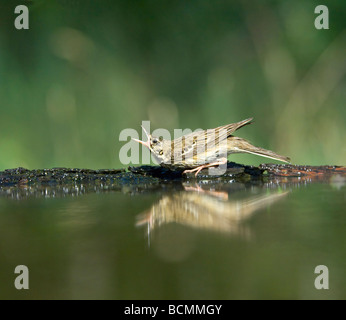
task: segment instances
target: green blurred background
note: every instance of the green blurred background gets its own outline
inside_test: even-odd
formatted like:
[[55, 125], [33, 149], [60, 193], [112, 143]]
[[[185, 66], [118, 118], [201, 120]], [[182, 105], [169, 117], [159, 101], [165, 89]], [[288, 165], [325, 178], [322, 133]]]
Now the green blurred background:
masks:
[[[344, 165], [346, 156], [345, 138], [345, 80], [346, 62], [345, 1], [324, 1], [329, 9], [329, 30], [316, 30], [314, 24], [316, 16], [314, 9], [321, 2], [296, 0], [278, 1], [116, 1], [66, 0], [10, 1], [0, 1], [0, 170], [20, 166], [29, 168], [70, 167], [107, 168], [124, 166], [119, 161], [119, 151], [124, 143], [119, 141], [119, 134], [125, 127], [140, 130], [141, 120], [151, 120], [151, 130], [162, 127], [173, 132], [173, 128], [210, 128], [252, 117], [256, 118], [254, 124], [239, 131], [238, 135], [258, 145], [291, 157], [293, 163], [317, 165], [322, 164]], [[16, 30], [14, 26], [14, 7], [20, 4], [27, 4], [30, 12], [30, 30]], [[268, 160], [250, 155], [236, 155], [228, 159], [249, 164], [258, 164]]]

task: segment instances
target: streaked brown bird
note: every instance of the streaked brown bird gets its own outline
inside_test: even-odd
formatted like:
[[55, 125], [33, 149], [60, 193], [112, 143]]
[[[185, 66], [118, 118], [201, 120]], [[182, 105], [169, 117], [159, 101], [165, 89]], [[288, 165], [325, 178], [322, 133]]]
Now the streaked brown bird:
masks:
[[155, 137], [148, 133], [142, 125], [142, 127], [148, 139], [147, 142], [132, 138], [134, 140], [146, 146], [154, 155], [160, 165], [172, 169], [185, 169], [184, 173], [195, 172], [196, 177], [200, 171], [205, 168], [218, 166], [227, 163], [227, 155], [234, 153], [249, 153], [289, 163], [291, 159], [269, 150], [254, 146], [244, 139], [232, 135], [235, 131], [244, 126], [252, 123], [253, 118], [249, 118], [242, 121], [218, 127], [213, 129], [209, 129], [190, 133], [174, 140], [166, 140], [161, 137]]

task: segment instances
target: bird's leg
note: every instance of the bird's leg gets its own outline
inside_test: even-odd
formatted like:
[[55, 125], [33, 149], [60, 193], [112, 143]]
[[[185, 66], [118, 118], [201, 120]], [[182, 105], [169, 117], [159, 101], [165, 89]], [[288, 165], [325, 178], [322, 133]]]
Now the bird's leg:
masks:
[[188, 186], [184, 186], [184, 190], [187, 191], [191, 191], [204, 193], [206, 191], [198, 185], [196, 181], [195, 186], [195, 187]]
[[184, 190], [186, 191], [190, 191], [207, 194], [220, 199], [221, 200], [228, 200], [228, 193], [224, 191], [217, 191], [209, 190], [205, 190], [202, 188], [196, 183], [196, 187], [184, 186]]
[[211, 167], [222, 165], [227, 163], [227, 158], [220, 158], [218, 161], [207, 164], [205, 164], [190, 170], [185, 170], [183, 173], [183, 174], [195, 172], [196, 170], [195, 176], [197, 176], [200, 171], [206, 168]]

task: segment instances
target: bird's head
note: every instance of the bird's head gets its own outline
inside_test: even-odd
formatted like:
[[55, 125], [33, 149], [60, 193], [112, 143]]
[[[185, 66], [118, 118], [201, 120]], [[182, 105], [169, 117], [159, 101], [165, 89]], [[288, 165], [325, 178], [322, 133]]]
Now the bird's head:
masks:
[[144, 146], [148, 147], [151, 152], [157, 157], [160, 162], [162, 162], [164, 157], [163, 144], [164, 141], [162, 137], [156, 137], [151, 135], [147, 132], [143, 126], [142, 125], [143, 130], [145, 133], [148, 139], [147, 141], [144, 141], [133, 138], [131, 139], [133, 140], [144, 145]]

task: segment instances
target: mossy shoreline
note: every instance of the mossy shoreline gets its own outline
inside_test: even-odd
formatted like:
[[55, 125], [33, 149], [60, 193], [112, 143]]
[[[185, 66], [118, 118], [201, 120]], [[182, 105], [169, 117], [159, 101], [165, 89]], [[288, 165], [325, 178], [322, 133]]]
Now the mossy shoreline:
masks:
[[105, 183], [103, 184], [112, 183], [123, 184], [157, 183], [161, 181], [166, 181], [199, 179], [218, 179], [238, 181], [244, 181], [266, 177], [296, 177], [323, 178], [333, 175], [338, 174], [342, 176], [346, 176], [346, 168], [342, 166], [307, 166], [285, 165], [263, 164], [257, 167], [228, 162], [226, 172], [219, 176], [209, 175], [207, 169], [201, 171], [197, 177], [193, 173], [186, 175], [181, 171], [174, 171], [157, 166], [148, 166], [130, 167], [127, 169], [99, 169], [95, 170], [89, 169], [65, 168], [39, 169], [30, 170], [21, 167], [12, 169], [8, 169], [0, 172], [0, 187], [11, 186], [22, 186], [36, 184], [62, 184], [81, 183], [86, 184]]

